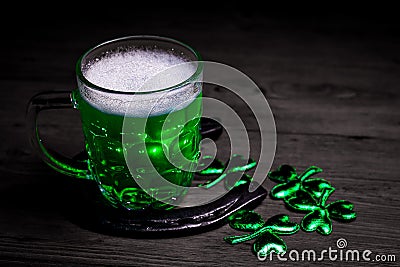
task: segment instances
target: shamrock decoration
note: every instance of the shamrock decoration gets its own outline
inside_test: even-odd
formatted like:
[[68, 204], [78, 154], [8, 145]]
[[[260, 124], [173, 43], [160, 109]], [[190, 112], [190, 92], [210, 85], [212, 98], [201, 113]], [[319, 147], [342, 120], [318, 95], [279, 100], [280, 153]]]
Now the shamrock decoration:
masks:
[[285, 203], [291, 208], [298, 211], [304, 211], [309, 213], [301, 220], [301, 229], [306, 232], [311, 232], [316, 231], [323, 235], [329, 235], [332, 231], [332, 223], [331, 219], [344, 222], [348, 222], [353, 220], [356, 218], [356, 214], [353, 210], [354, 206], [351, 202], [344, 200], [337, 200], [327, 205], [326, 202], [330, 195], [334, 192], [335, 188], [324, 188], [319, 198], [316, 198], [311, 194], [305, 191], [298, 191], [294, 197], [286, 199]]
[[[229, 225], [236, 230], [247, 231], [252, 233], [238, 236], [229, 236], [224, 238], [225, 241], [232, 245], [255, 239], [252, 249], [255, 254], [259, 255], [266, 256], [273, 252], [280, 254], [286, 252], [287, 248], [286, 244], [278, 235], [289, 235], [298, 232], [300, 228], [306, 232], [311, 232], [315, 231], [323, 235], [329, 235], [332, 231], [332, 220], [344, 222], [349, 222], [357, 218], [357, 216], [354, 210], [354, 206], [351, 202], [344, 200], [338, 200], [327, 204], [326, 202], [335, 189], [329, 182], [321, 178], [309, 178], [315, 174], [322, 172], [322, 169], [312, 166], [305, 170], [302, 174], [298, 175], [293, 167], [286, 165], [282, 165], [276, 170], [269, 173], [267, 177], [279, 184], [271, 190], [271, 197], [277, 199], [283, 199], [287, 207], [300, 212], [308, 212], [301, 221], [300, 225], [290, 221], [289, 216], [280, 214], [272, 217], [265, 222], [259, 214], [253, 211], [247, 210], [241, 210], [232, 215], [228, 219]], [[227, 172], [226, 177], [221, 178], [222, 174], [217, 180], [225, 179], [225, 185], [236, 186], [240, 184], [251, 182], [252, 177], [244, 174], [241, 179], [235, 183], [229, 183], [229, 173], [234, 173], [234, 167]], [[254, 167], [249, 160], [247, 165], [239, 164], [237, 168], [245, 170]], [[211, 172], [215, 173], [217, 164], [211, 165]], [[221, 173], [225, 170], [221, 167]], [[210, 183], [214, 184], [215, 180]]]
[[[222, 174], [225, 167], [223, 163], [220, 160], [211, 156], [205, 155], [204, 157], [203, 155], [199, 162], [199, 168], [203, 168], [205, 169], [203, 169], [197, 172], [198, 174], [203, 175], [207, 175]], [[207, 168], [204, 167], [209, 160], [213, 160], [212, 161], [208, 166]]]
[[[225, 187], [229, 190], [233, 187], [243, 183], [249, 182], [252, 178], [250, 176], [246, 175], [236, 182], [232, 180], [237, 180], [237, 176], [231, 174], [241, 171], [243, 172], [255, 167], [257, 163], [251, 158], [246, 160], [243, 156], [237, 154], [233, 154], [233, 155], [226, 167], [219, 159], [214, 159], [208, 167], [196, 173], [200, 175], [220, 175], [216, 179], [208, 181], [198, 186], [208, 189], [214, 186], [223, 180], [225, 180]], [[206, 160], [212, 158], [209, 156], [204, 156], [203, 159]], [[201, 167], [203, 163], [199, 163], [200, 167]], [[227, 171], [226, 168], [229, 166], [230, 167]]]
[[228, 218], [229, 224], [233, 229], [244, 231], [249, 231], [253, 233], [237, 236], [230, 236], [223, 238], [226, 242], [233, 245], [254, 239], [256, 240], [252, 248], [255, 254], [265, 256], [271, 253], [272, 251], [276, 253], [282, 253], [286, 251], [287, 247], [284, 241], [278, 235], [290, 235], [296, 233], [300, 228], [298, 224], [290, 221], [289, 216], [280, 214], [272, 217], [265, 222], [259, 214], [250, 210], [240, 210]]
[[287, 199], [293, 197], [299, 190], [303, 190], [308, 192], [314, 197], [319, 198], [321, 195], [323, 190], [327, 188], [332, 188], [329, 182], [323, 179], [319, 178], [309, 178], [314, 174], [322, 172], [321, 168], [315, 166], [311, 166], [300, 175], [297, 175], [296, 170], [291, 166], [285, 164], [281, 166], [275, 171], [270, 172], [268, 175], [269, 179], [279, 184], [273, 187], [270, 193], [271, 197], [278, 199], [282, 199], [286, 202]]

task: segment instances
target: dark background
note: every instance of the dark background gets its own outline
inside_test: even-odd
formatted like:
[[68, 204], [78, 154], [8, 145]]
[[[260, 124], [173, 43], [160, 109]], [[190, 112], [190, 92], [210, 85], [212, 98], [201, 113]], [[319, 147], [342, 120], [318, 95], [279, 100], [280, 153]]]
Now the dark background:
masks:
[[[118, 37], [143, 34], [167, 36], [189, 44], [200, 52], [205, 60], [221, 62], [237, 68], [247, 74], [262, 88], [275, 116], [278, 140], [274, 168], [284, 163], [289, 163], [301, 171], [311, 165], [316, 165], [324, 169], [322, 176], [330, 181], [337, 189], [331, 200], [345, 199], [355, 203], [358, 219], [350, 224], [333, 222], [334, 232], [326, 238], [315, 233], [301, 233], [283, 238], [290, 249], [326, 249], [330, 246], [335, 248], [338, 237], [347, 239], [349, 249], [370, 250], [375, 254], [395, 254], [399, 261], [399, 206], [400, 66], [400, 24], [394, 7], [373, 5], [339, 6], [327, 3], [325, 7], [287, 6], [281, 8], [232, 4], [221, 8], [201, 3], [195, 8], [156, 8], [152, 5], [121, 8], [118, 3], [86, 8], [58, 3], [53, 3], [50, 12], [27, 6], [20, 8], [3, 8], [1, 18], [0, 115], [0, 263], [7, 265], [150, 265], [224, 265], [273, 264], [259, 261], [251, 252], [251, 242], [234, 246], [227, 245], [221, 238], [238, 233], [226, 226], [214, 231], [188, 237], [158, 240], [140, 240], [102, 235], [86, 230], [69, 218], [66, 211], [79, 204], [63, 186], [64, 177], [47, 167], [30, 148], [25, 128], [25, 109], [30, 97], [39, 92], [51, 90], [70, 90], [76, 87], [74, 69], [77, 58], [89, 48], [101, 42]], [[83, 147], [78, 113], [73, 111], [46, 112], [40, 122], [43, 137], [49, 145], [71, 156]], [[256, 209], [265, 219], [279, 213], [287, 213], [298, 223], [303, 215], [290, 212], [279, 202], [268, 198]], [[257, 147], [256, 132], [249, 134]], [[268, 181], [263, 185], [270, 190], [274, 184]], [[328, 265], [345, 263], [326, 261]], [[258, 158], [256, 149], [251, 156]]]

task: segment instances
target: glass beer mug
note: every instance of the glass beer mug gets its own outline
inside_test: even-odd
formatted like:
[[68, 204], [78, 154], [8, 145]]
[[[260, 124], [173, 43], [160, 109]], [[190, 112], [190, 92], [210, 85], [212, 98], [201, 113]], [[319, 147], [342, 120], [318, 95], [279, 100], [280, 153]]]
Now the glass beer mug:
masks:
[[[30, 101], [27, 114], [30, 125], [30, 140], [43, 159], [50, 167], [63, 174], [79, 178], [91, 179], [95, 181], [107, 202], [116, 207], [123, 207], [130, 210], [142, 209], [147, 207], [166, 209], [173, 208], [169, 204], [183, 196], [186, 192], [167, 188], [151, 188], [152, 179], [158, 175], [172, 183], [184, 187], [190, 187], [200, 153], [200, 138], [199, 126], [202, 109], [201, 99], [202, 95], [202, 67], [199, 54], [189, 46], [172, 39], [152, 36], [131, 36], [105, 42], [94, 47], [81, 56], [76, 65], [76, 72], [78, 88], [70, 92], [60, 92], [42, 93], [35, 96]], [[77, 108], [80, 112], [88, 160], [80, 161], [66, 157], [44, 146], [41, 140], [37, 127], [37, 117], [40, 111], [49, 109], [72, 108]], [[156, 76], [165, 70], [181, 64], [186, 67], [179, 68], [173, 74]], [[145, 191], [137, 183], [138, 179], [147, 184], [150, 189]], [[153, 77], [158, 77], [156, 81], [147, 83]], [[127, 160], [131, 160], [132, 169], [128, 167]], [[179, 159], [183, 155], [184, 159], [181, 165]], [[183, 64], [190, 62], [194, 64]]]

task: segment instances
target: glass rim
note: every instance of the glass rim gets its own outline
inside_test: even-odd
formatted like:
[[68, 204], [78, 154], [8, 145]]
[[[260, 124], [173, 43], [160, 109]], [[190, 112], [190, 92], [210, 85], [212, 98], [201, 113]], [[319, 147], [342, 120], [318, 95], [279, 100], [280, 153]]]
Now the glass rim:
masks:
[[[152, 35], [132, 35], [113, 39], [103, 42], [91, 48], [84, 53], [78, 60], [76, 64], [76, 73], [79, 80], [92, 89], [108, 93], [116, 94], [131, 95], [142, 95], [172, 90], [178, 89], [190, 84], [195, 81], [196, 81], [202, 72], [203, 68], [203, 65], [200, 54], [193, 48], [186, 44], [171, 38]], [[175, 85], [163, 88], [143, 92], [137, 91], [133, 91], [129, 92], [116, 90], [102, 87], [91, 82], [83, 75], [82, 68], [82, 62], [85, 57], [90, 53], [99, 48], [110, 44], [122, 41], [128, 41], [131, 40], [147, 40], [164, 41], [176, 44], [181, 46], [187, 49], [194, 54], [196, 58], [196, 62], [198, 62], [196, 70], [190, 77], [183, 81]], [[187, 62], [193, 62], [192, 60]]]

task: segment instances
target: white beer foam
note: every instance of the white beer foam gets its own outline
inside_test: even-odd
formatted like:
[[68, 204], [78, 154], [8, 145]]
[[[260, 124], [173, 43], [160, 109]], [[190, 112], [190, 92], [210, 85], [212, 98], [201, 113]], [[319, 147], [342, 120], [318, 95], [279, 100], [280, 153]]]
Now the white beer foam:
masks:
[[[168, 113], [176, 109], [181, 109], [188, 105], [194, 100], [201, 90], [198, 85], [189, 84], [176, 89], [159, 92], [152, 92], [179, 84], [190, 78], [196, 72], [197, 62], [190, 62], [184, 58], [165, 51], [149, 50], [128, 50], [130, 51], [115, 53], [109, 53], [104, 57], [88, 63], [84, 68], [84, 75], [86, 79], [100, 87], [120, 92], [136, 92], [139, 94], [121, 94], [96, 90], [88, 87], [81, 83], [79, 85], [81, 95], [88, 102], [104, 112], [119, 115], [125, 115], [135, 117], [145, 117], [149, 115], [154, 116]], [[142, 94], [140, 93], [151, 92], [153, 93]]]

